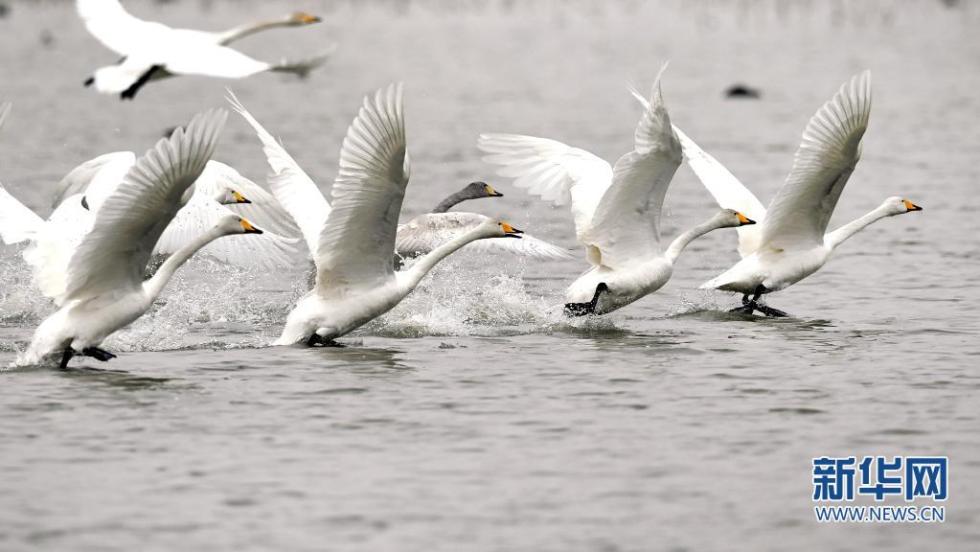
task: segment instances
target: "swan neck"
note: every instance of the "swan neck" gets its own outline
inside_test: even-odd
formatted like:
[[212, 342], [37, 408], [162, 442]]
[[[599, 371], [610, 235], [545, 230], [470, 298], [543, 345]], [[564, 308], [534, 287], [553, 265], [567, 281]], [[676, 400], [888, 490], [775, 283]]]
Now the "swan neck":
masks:
[[686, 247], [695, 239], [721, 226], [713, 218], [694, 227], [678, 236], [673, 240], [665, 253], [666, 259], [672, 264]]
[[462, 190], [448, 196], [441, 201], [431, 212], [434, 213], [442, 213], [446, 212], [453, 207], [463, 201], [469, 199]]
[[407, 283], [412, 290], [430, 270], [431, 271], [440, 261], [469, 243], [476, 240], [486, 237], [482, 228], [476, 228], [441, 245], [422, 257], [411, 267], [403, 272], [407, 278]]
[[200, 249], [212, 241], [228, 233], [217, 226], [199, 236], [176, 251], [164, 261], [154, 275], [143, 284], [144, 291], [151, 301], [157, 298], [178, 268]]
[[226, 45], [232, 42], [261, 31], [286, 25], [286, 22], [282, 20], [265, 20], [241, 25], [228, 30], [219, 34], [219, 45]]
[[873, 210], [853, 221], [848, 223], [825, 235], [824, 242], [825, 246], [832, 250], [857, 233], [873, 223], [892, 214], [883, 206]]

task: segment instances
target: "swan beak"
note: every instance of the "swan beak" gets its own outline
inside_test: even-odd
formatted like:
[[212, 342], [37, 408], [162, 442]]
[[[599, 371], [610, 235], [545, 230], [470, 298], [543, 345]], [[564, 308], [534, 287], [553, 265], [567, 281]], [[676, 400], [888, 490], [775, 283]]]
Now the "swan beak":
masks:
[[736, 211], [736, 215], [740, 225], [751, 225], [756, 224], [756, 221], [750, 219], [741, 213]]
[[504, 221], [500, 223], [501, 228], [505, 234], [505, 237], [521, 238], [521, 236], [524, 232], [513, 227]]
[[232, 197], [236, 203], [241, 204], [250, 204], [253, 203], [244, 196], [240, 193], [236, 191], [231, 192]]
[[919, 206], [916, 205], [910, 201], [906, 199], [903, 202], [908, 212], [915, 211], [919, 211], [923, 210], [923, 208]]
[[301, 13], [298, 17], [299, 21], [304, 24], [309, 24], [318, 23], [323, 20], [319, 17], [311, 14], [305, 13]]
[[241, 219], [240, 224], [246, 234], [263, 234], [262, 230], [255, 227], [248, 221], [245, 219]]
[[488, 184], [488, 185], [485, 186], [485, 191], [488, 197], [503, 197], [502, 193], [496, 191], [493, 187]]

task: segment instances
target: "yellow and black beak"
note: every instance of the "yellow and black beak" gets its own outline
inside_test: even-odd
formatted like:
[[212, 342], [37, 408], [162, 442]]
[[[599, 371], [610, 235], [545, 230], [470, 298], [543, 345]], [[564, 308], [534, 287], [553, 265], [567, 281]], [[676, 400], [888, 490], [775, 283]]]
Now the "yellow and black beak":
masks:
[[908, 212], [915, 211], [919, 211], [923, 210], [923, 208], [917, 205], [906, 199], [904, 199], [903, 202]]
[[485, 190], [487, 197], [503, 197], [502, 193], [496, 191], [491, 185], [487, 184], [486, 186], [485, 184]]
[[232, 198], [234, 199], [235, 203], [242, 204], [250, 204], [253, 203], [244, 196], [240, 193], [236, 191], [231, 191]]
[[741, 213], [736, 211], [737, 218], [741, 226], [747, 225], [751, 225], [756, 224], [756, 221], [750, 219]]
[[243, 229], [245, 234], [263, 234], [262, 230], [253, 226], [249, 221], [245, 219], [241, 219], [240, 223]]
[[505, 222], [500, 223], [501, 228], [505, 234], [505, 237], [521, 238], [521, 236], [524, 232], [511, 226], [511, 225]]
[[311, 14], [305, 13], [300, 13], [297, 17], [298, 21], [304, 24], [311, 24], [320, 22], [323, 20], [319, 17]]

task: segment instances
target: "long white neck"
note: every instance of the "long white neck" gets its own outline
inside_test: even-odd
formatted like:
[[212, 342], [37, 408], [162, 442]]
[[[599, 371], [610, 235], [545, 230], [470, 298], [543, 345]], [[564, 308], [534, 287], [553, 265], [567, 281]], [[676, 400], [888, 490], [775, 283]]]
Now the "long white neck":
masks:
[[711, 231], [721, 227], [720, 223], [714, 218], [704, 222], [681, 234], [674, 239], [664, 254], [666, 259], [672, 264], [688, 244], [697, 238]]
[[892, 214], [887, 205], [882, 205], [859, 218], [838, 228], [824, 235], [824, 245], [832, 250], [861, 230], [873, 223]]
[[403, 282], [407, 285], [409, 290], [413, 289], [432, 268], [446, 257], [471, 242], [486, 237], [482, 228], [478, 228], [455, 238], [434, 249], [424, 256], [419, 259], [412, 267], [400, 273], [404, 278]]
[[148, 295], [151, 301], [156, 299], [178, 268], [200, 249], [212, 241], [229, 233], [218, 226], [202, 234], [192, 241], [176, 251], [164, 261], [154, 275], [143, 283], [144, 292]]
[[286, 26], [289, 24], [284, 20], [267, 20], [238, 26], [224, 32], [218, 33], [218, 44], [225, 45], [249, 35], [265, 30], [273, 28]]

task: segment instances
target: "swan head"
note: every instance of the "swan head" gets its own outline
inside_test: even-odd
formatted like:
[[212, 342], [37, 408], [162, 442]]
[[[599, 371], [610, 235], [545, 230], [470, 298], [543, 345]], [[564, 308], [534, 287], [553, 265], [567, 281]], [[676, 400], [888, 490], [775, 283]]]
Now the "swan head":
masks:
[[715, 217], [715, 218], [719, 228], [732, 227], [737, 227], [756, 224], [757, 222], [747, 217], [741, 212], [731, 209], [721, 209]]
[[242, 194], [236, 190], [228, 187], [221, 187], [216, 193], [214, 198], [218, 203], [223, 205], [240, 204], [248, 204], [253, 203]]
[[910, 200], [897, 196], [887, 198], [881, 207], [886, 209], [889, 216], [893, 216], [910, 212], [924, 210]]
[[319, 17], [302, 11], [298, 11], [290, 14], [286, 19], [286, 24], [294, 26], [300, 26], [318, 23], [323, 20]]
[[226, 235], [239, 234], [264, 234], [263, 230], [260, 229], [251, 224], [248, 220], [233, 214], [229, 214], [221, 218], [216, 226]]
[[467, 199], [476, 199], [486, 197], [503, 197], [503, 194], [497, 191], [490, 185], [485, 182], [479, 181], [468, 184], [462, 191], [467, 197]]

